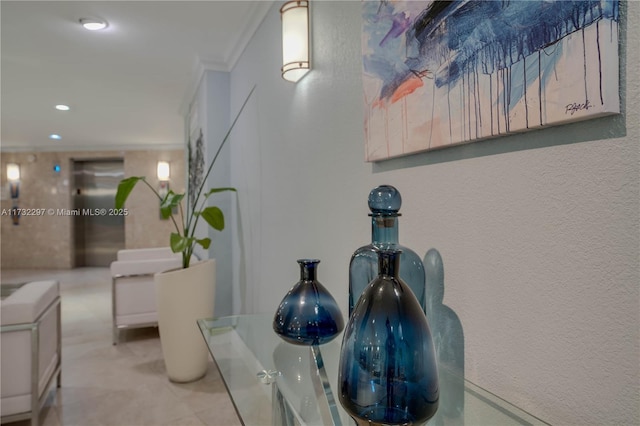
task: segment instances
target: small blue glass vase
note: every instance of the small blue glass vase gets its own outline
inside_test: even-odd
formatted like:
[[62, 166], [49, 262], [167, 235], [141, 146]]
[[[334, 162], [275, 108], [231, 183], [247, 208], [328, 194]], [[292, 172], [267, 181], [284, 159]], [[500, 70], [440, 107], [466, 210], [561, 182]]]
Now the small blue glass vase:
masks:
[[437, 411], [439, 400], [439, 382], [434, 345], [426, 317], [414, 294], [399, 277], [400, 251], [396, 248], [379, 250], [379, 274], [363, 292], [356, 305], [345, 329], [340, 356], [338, 385], [340, 401], [345, 410], [359, 423], [396, 425], [421, 424], [431, 418]]
[[344, 321], [337, 303], [326, 288], [316, 279], [317, 266], [320, 260], [314, 259], [301, 259], [297, 261], [300, 266], [300, 281], [293, 286], [281, 302], [275, 314], [273, 322], [273, 328], [276, 333], [287, 342], [300, 345], [316, 345], [329, 342], [344, 329]]
[[349, 315], [351, 315], [356, 302], [366, 287], [378, 274], [378, 258], [377, 249], [381, 247], [389, 247], [393, 245], [402, 251], [400, 259], [402, 272], [400, 276], [408, 285], [414, 293], [423, 311], [426, 312], [425, 293], [425, 273], [422, 260], [415, 251], [399, 244], [399, 213], [402, 203], [401, 193], [394, 187], [390, 185], [381, 185], [372, 189], [368, 197], [368, 205], [370, 209], [371, 225], [371, 243], [357, 249], [352, 255], [349, 266]]

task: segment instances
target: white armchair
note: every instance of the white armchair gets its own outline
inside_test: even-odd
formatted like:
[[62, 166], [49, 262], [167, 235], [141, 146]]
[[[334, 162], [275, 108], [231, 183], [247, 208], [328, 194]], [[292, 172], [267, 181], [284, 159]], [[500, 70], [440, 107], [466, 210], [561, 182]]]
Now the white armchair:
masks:
[[44, 403], [55, 378], [57, 378], [57, 387], [61, 387], [61, 319], [59, 285], [57, 281], [35, 281], [21, 286], [1, 302], [1, 399], [0, 410], [2, 423], [31, 419], [31, 425], [37, 425], [40, 410]]
[[182, 262], [180, 253], [173, 253], [169, 247], [162, 248], [134, 249], [120, 250], [117, 254], [117, 260], [111, 263], [112, 289], [113, 345], [117, 344], [119, 337], [119, 330], [125, 328], [132, 328], [156, 326], [158, 321], [156, 303], [156, 294], [153, 274], [181, 267]]

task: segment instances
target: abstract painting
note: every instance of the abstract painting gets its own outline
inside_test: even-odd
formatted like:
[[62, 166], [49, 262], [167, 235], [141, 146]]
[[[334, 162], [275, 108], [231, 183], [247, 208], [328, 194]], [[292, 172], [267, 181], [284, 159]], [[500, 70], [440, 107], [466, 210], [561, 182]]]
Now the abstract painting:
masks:
[[197, 191], [193, 188], [199, 188], [202, 184], [204, 177], [204, 142], [202, 129], [199, 129], [199, 134], [193, 147], [191, 140], [188, 144], [188, 159], [189, 189], [190, 187], [189, 195], [190, 209], [196, 209]]
[[374, 161], [606, 115], [619, 113], [618, 38], [619, 0], [568, 0], [420, 1], [364, 0], [362, 41], [365, 114], [366, 160]]

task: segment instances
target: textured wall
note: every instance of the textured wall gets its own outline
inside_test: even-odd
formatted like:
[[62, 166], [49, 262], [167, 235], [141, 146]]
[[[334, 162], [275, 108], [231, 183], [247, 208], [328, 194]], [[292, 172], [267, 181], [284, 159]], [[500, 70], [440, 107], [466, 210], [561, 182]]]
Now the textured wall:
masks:
[[[39, 152], [1, 153], [1, 181], [3, 188], [2, 210], [10, 209], [12, 204], [6, 187], [6, 163], [20, 163], [21, 176], [19, 208], [28, 209], [55, 209], [57, 213], [38, 216], [21, 217], [19, 226], [13, 226], [8, 215], [0, 216], [1, 232], [1, 268], [43, 268], [66, 269], [74, 266], [72, 241], [73, 217], [57, 214], [58, 209], [71, 209], [72, 159], [81, 160], [105, 158], [124, 158], [125, 176], [142, 175], [149, 177], [152, 184], [157, 186], [155, 164], [160, 160], [171, 161], [173, 189], [184, 191], [184, 165], [183, 150], [169, 151], [77, 152]], [[127, 248], [167, 246], [170, 231], [169, 222], [161, 220], [157, 211], [158, 201], [154, 200], [151, 191], [136, 187], [127, 206], [131, 213], [125, 218], [125, 239]], [[61, 173], [53, 173], [54, 162], [62, 166]]]
[[[6, 215], [0, 217], [1, 231], [1, 268], [69, 268], [73, 266], [71, 247], [72, 217], [46, 213], [41, 216], [21, 216], [19, 226], [14, 226], [10, 217]], [[20, 193], [18, 207], [26, 209], [56, 209], [71, 209], [70, 187], [71, 171], [69, 156], [55, 153], [2, 153], [0, 182], [3, 188], [2, 210], [11, 209], [12, 203], [7, 192], [6, 163], [19, 163], [21, 172]], [[60, 174], [55, 174], [53, 170], [54, 163], [59, 163], [62, 167]]]
[[236, 112], [249, 89], [257, 83], [257, 91], [232, 142], [232, 183], [238, 190], [234, 285], [238, 311], [273, 313], [284, 294], [298, 280], [297, 257], [320, 257], [319, 278], [347, 312], [348, 259], [355, 249], [371, 239], [366, 198], [371, 188], [384, 182], [396, 186], [403, 195], [400, 241], [422, 255], [433, 246], [439, 250], [444, 261], [445, 285], [444, 303], [458, 313], [464, 329], [466, 377], [553, 424], [639, 424], [640, 295], [639, 120], [640, 50], [628, 47], [640, 45], [640, 2], [623, 2], [621, 32], [621, 93], [623, 114], [520, 134], [374, 164], [364, 163], [363, 101], [360, 41], [360, 2], [312, 2], [313, 70], [295, 86], [280, 79], [280, 20], [276, 3], [231, 73], [231, 113]]
[[[142, 183], [138, 183], [134, 189], [126, 205], [129, 210], [129, 214], [125, 220], [125, 239], [127, 248], [139, 248], [168, 246], [170, 233], [176, 231], [172, 221], [160, 219], [158, 208], [160, 203], [154, 193]], [[186, 172], [184, 153], [182, 149], [172, 151], [125, 151], [125, 177], [134, 176], [146, 176], [147, 180], [154, 188], [158, 188], [159, 183], [156, 177], [156, 171], [157, 161], [170, 161], [171, 177], [170, 188], [177, 193], [184, 193], [186, 184], [185, 178]], [[180, 227], [181, 221], [178, 215], [175, 219]]]

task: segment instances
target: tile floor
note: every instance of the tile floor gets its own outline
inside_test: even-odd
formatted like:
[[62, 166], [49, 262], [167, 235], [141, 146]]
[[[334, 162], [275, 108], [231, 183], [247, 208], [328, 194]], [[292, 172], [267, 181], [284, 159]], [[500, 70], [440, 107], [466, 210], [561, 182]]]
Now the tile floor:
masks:
[[[130, 330], [120, 332], [120, 344], [112, 346], [111, 319], [111, 280], [108, 268], [79, 268], [72, 270], [1, 270], [2, 283], [31, 281], [45, 279], [57, 279], [60, 283], [62, 307], [62, 386], [55, 394], [51, 393], [39, 420], [44, 426], [76, 425], [80, 426], [101, 425], [128, 426], [157, 425], [214, 425], [229, 426], [241, 424], [213, 361], [205, 378], [189, 384], [176, 384], [169, 381], [166, 376], [157, 328]], [[11, 423], [12, 426], [27, 426], [29, 421]]]

